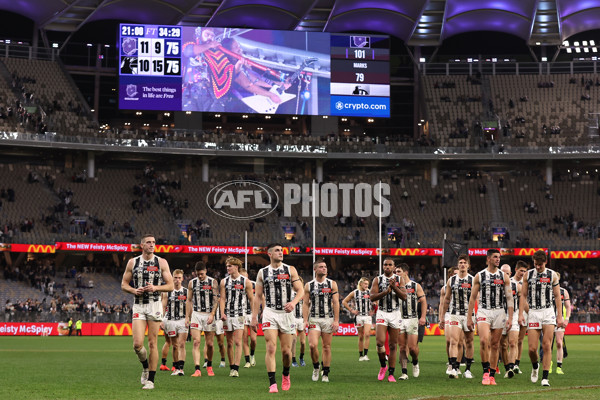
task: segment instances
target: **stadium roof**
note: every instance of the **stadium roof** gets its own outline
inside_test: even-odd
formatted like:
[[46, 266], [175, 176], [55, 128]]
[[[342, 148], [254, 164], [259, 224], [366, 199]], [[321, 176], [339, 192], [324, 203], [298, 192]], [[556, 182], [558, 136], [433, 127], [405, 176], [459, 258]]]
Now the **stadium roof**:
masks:
[[43, 0], [0, 0], [0, 9], [17, 13], [33, 20], [40, 29], [50, 31], [75, 32], [89, 22], [105, 20], [118, 20], [137, 23], [258, 28], [268, 29], [343, 32], [369, 31], [383, 33], [398, 37], [411, 45], [440, 45], [444, 39], [462, 33], [477, 31], [496, 31], [513, 34], [525, 40], [528, 44], [559, 45], [564, 40], [577, 33], [600, 28], [600, 0]]

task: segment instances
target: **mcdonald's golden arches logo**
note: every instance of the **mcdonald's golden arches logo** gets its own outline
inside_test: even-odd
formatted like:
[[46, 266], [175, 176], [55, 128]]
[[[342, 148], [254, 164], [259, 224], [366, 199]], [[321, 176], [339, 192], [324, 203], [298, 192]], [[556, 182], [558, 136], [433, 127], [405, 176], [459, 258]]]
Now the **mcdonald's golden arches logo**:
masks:
[[107, 336], [131, 336], [132, 334], [132, 329], [130, 324], [122, 323], [116, 324], [118, 323], [109, 323], [105, 329], [104, 335]]
[[160, 253], [172, 253], [181, 251], [181, 249], [180, 248], [173, 245], [157, 245], [155, 248], [155, 252]]
[[27, 251], [27, 252], [32, 253], [55, 253], [55, 246], [53, 245], [32, 244], [28, 246]]
[[420, 249], [416, 248], [395, 248], [397, 249], [392, 249], [392, 255], [397, 256], [414, 256], [419, 254]]
[[518, 248], [520, 249], [515, 249], [515, 253], [513, 253], [517, 256], [529, 256], [533, 255], [536, 251], [540, 250], [547, 251], [547, 249], [545, 248]]
[[551, 252], [551, 256], [552, 258], [561, 259], [575, 259], [594, 258], [594, 256], [593, 252], [588, 250], [589, 251], [553, 251]]

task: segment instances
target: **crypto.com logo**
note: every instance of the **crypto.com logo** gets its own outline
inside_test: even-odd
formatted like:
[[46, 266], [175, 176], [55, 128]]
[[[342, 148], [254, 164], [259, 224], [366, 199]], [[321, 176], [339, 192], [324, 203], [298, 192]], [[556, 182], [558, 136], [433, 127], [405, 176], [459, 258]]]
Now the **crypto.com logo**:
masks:
[[247, 180], [236, 180], [219, 184], [209, 191], [206, 200], [208, 207], [218, 215], [229, 219], [242, 220], [251, 220], [266, 216], [275, 210], [279, 202], [278, 194], [271, 187], [266, 184], [259, 182]]

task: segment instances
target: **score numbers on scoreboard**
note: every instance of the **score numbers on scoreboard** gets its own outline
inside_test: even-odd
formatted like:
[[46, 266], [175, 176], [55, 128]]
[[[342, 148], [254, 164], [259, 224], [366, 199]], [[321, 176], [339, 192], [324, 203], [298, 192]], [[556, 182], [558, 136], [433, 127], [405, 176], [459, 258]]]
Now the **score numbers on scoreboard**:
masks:
[[390, 112], [389, 105], [390, 88], [389, 69], [389, 37], [385, 36], [369, 35], [331, 34], [331, 111], [333, 115], [346, 115], [388, 117]]
[[181, 40], [182, 28], [174, 26], [139, 25], [121, 25], [120, 37], [121, 49], [121, 62], [120, 75], [170, 76], [177, 77], [181, 76]]

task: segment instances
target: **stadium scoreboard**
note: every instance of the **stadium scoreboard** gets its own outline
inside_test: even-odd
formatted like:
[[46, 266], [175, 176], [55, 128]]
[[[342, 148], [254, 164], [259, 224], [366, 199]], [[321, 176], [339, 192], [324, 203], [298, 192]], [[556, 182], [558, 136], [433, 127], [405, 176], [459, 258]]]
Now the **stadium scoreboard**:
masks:
[[[330, 34], [321, 32], [273, 31], [251, 29], [211, 28], [133, 24], [121, 24], [119, 34], [119, 107], [123, 109], [177, 111], [278, 113], [282, 114], [390, 117], [389, 37], [381, 35]], [[269, 94], [244, 93], [236, 83], [236, 62], [243, 59], [249, 60], [249, 68], [259, 72], [244, 72], [247, 76], [273, 84]], [[218, 44], [208, 49], [202, 47], [202, 30], [210, 30]], [[232, 40], [237, 41], [243, 52], [235, 52], [229, 48]], [[276, 95], [279, 101], [272, 101]]]

